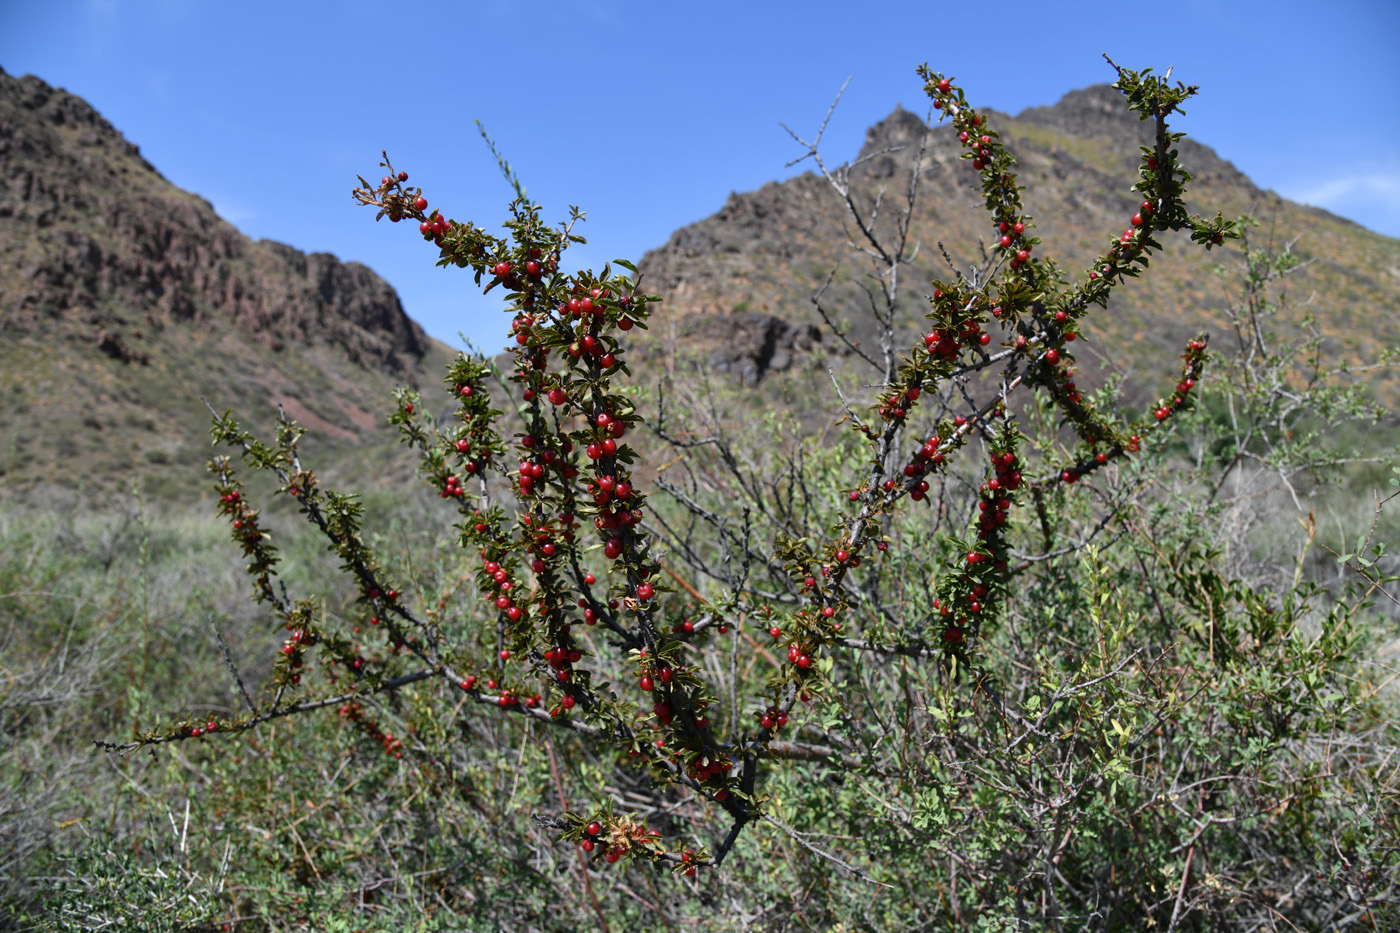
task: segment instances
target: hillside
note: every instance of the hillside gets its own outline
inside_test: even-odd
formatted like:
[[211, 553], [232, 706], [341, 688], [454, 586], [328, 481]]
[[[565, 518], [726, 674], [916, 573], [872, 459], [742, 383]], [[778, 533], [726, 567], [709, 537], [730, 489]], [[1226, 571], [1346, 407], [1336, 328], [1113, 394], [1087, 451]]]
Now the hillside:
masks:
[[0, 71], [0, 399], [0, 497], [43, 501], [57, 489], [80, 489], [90, 496], [129, 490], [136, 479], [157, 498], [198, 492], [204, 485], [199, 465], [208, 452], [208, 414], [200, 398], [265, 427], [280, 404], [332, 449], [341, 474], [366, 475], [359, 465], [390, 435], [381, 427], [393, 385], [406, 382], [433, 386], [451, 352], [409, 319], [392, 287], [365, 266], [267, 241], [254, 241], [217, 216], [210, 203], [167, 182], [116, 129], [83, 100], [31, 76], [16, 78]]
[[[751, 385], [770, 373], [815, 368], [822, 377], [836, 348], [809, 301], [833, 269], [837, 270], [826, 303], [842, 312], [859, 338], [865, 299], [858, 286], [871, 267], [846, 245], [843, 209], [823, 178], [810, 172], [732, 197], [715, 215], [680, 230], [640, 262], [650, 291], [666, 296], [665, 310], [652, 329], [653, 350], [693, 360], [703, 368], [736, 373]], [[1290, 241], [1307, 266], [1290, 279], [1287, 295], [1294, 307], [1280, 322], [1285, 333], [1301, 334], [1305, 310], [1315, 316], [1330, 360], [1371, 359], [1385, 347], [1400, 346], [1400, 241], [1376, 234], [1326, 212], [1292, 203], [1258, 187], [1230, 163], [1188, 137], [1180, 147], [1184, 166], [1194, 175], [1189, 199], [1191, 210], [1231, 217], [1247, 211], [1264, 223], [1252, 233], [1254, 246]], [[1028, 109], [1013, 117], [992, 112], [987, 120], [1017, 158], [1027, 207], [1044, 242], [1039, 250], [1076, 278], [1125, 226], [1138, 201], [1130, 189], [1149, 127], [1127, 112], [1118, 93], [1105, 85], [1067, 93], [1055, 106]], [[1108, 373], [1124, 373], [1129, 397], [1139, 400], [1156, 393], [1174, 369], [1180, 346], [1203, 326], [1217, 341], [1231, 339], [1224, 310], [1243, 264], [1238, 248], [1205, 253], [1181, 238], [1170, 246], [1145, 277], [1118, 290], [1108, 311], [1092, 314], [1078, 352], [1086, 381], [1099, 382]], [[888, 218], [905, 192], [921, 133], [927, 133], [919, 199], [911, 228], [922, 250], [903, 274], [904, 346], [916, 338], [933, 276], [950, 277], [938, 248], [941, 243], [960, 269], [971, 265], [994, 232], [982, 208], [975, 170], [958, 158], [962, 148], [947, 127], [930, 128], [915, 114], [899, 109], [871, 128], [849, 176], [858, 200], [868, 206], [883, 191]], [[1396, 401], [1396, 378], [1390, 374], [1374, 381], [1386, 399]], [[1212, 268], [1224, 262], [1233, 274], [1223, 279]], [[1174, 127], [1190, 132], [1189, 113]]]
[[[406, 316], [394, 289], [363, 265], [244, 236], [197, 196], [174, 187], [89, 104], [34, 77], [15, 78], [0, 71], [0, 399], [0, 497], [47, 502], [56, 488], [107, 496], [139, 483], [154, 498], [201, 495], [207, 416], [201, 398], [266, 429], [279, 403], [311, 430], [331, 476], [358, 483], [387, 477], [382, 452], [394, 442], [381, 424], [391, 386], [406, 382], [432, 389], [451, 352]], [[841, 206], [823, 179], [810, 172], [732, 197], [715, 215], [679, 230], [640, 262], [649, 289], [666, 299], [640, 349], [754, 386], [781, 372], [800, 385], [825, 384], [825, 366], [850, 364], [820, 325], [809, 298], [835, 269], [828, 302], [862, 340], [865, 260], [846, 246]], [[1290, 282], [1283, 332], [1302, 334], [1304, 313], [1314, 316], [1330, 360], [1368, 360], [1400, 339], [1400, 242], [1264, 191], [1208, 147], [1187, 139], [1181, 155], [1193, 175], [1192, 209], [1252, 214], [1264, 221], [1255, 242], [1290, 240], [1306, 265]], [[1146, 126], [1124, 112], [1116, 91], [1100, 86], [1069, 93], [1056, 105], [988, 118], [1016, 155], [1042, 250], [1074, 275], [1122, 227], [1136, 202], [1129, 189]], [[859, 200], [894, 199], [904, 190], [921, 133], [927, 144], [913, 228], [921, 253], [903, 274], [902, 339], [916, 340], [929, 280], [947, 274], [938, 246], [964, 267], [990, 235], [972, 172], [950, 133], [900, 108], [870, 129], [850, 175]], [[1152, 396], [1173, 369], [1179, 346], [1202, 326], [1227, 341], [1227, 285], [1212, 267], [1240, 263], [1238, 249], [1206, 254], [1175, 242], [1145, 279], [1119, 289], [1108, 312], [1092, 315], [1079, 353], [1086, 383], [1120, 372], [1134, 401]], [[1396, 379], [1388, 373], [1372, 381], [1386, 401], [1397, 401]], [[814, 409], [830, 410], [825, 395], [808, 394]]]

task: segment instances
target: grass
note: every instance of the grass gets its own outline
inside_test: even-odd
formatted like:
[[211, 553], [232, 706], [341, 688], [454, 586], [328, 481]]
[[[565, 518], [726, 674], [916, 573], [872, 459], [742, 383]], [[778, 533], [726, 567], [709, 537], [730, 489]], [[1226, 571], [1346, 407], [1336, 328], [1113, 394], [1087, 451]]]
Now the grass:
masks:
[[[186, 743], [151, 754], [108, 755], [94, 751], [93, 740], [125, 740], [134, 724], [168, 723], [187, 713], [228, 715], [242, 703], [219, 639], [248, 685], [261, 683], [284, 636], [252, 602], [240, 558], [209, 503], [186, 507], [132, 494], [102, 507], [74, 501], [68, 509], [0, 508], [0, 906], [0, 930], [92, 928], [191, 931], [235, 919], [235, 928], [339, 930], [573, 929], [596, 919], [570, 852], [531, 825], [533, 813], [557, 812], [564, 787], [602, 788], [611, 799], [636, 802], [644, 788], [619, 782], [613, 764], [548, 729], [448, 716], [436, 735], [416, 735], [428, 749], [450, 749], [448, 777], [391, 761], [332, 713], [266, 725], [238, 744]], [[1291, 569], [1303, 538], [1297, 522], [1311, 510], [1318, 534], [1303, 573], [1332, 586], [1348, 575], [1322, 545], [1344, 552], [1373, 519], [1371, 492], [1390, 478], [1389, 464], [1367, 463], [1348, 467], [1339, 486], [1298, 487], [1303, 512], [1286, 492], [1256, 493], [1268, 476], [1244, 471], [1222, 494], [1239, 499], [1217, 513], [1234, 550], [1228, 561], [1259, 579]], [[765, 904], [793, 917], [814, 906], [787, 889], [740, 869], [696, 895], [636, 868], [593, 891], [612, 925], [655, 929], [660, 913], [705, 928], [743, 928], [746, 905]], [[461, 572], [448, 512], [430, 495], [379, 490], [365, 496], [368, 523], [387, 550], [417, 554], [427, 563], [395, 572], [422, 582], [423, 592]], [[837, 846], [855, 845], [874, 805], [828, 771], [797, 765], [770, 780], [775, 814]], [[350, 595], [324, 547], [283, 498], [266, 510], [266, 522], [282, 548], [284, 578], [294, 595], [324, 594], [323, 611], [351, 618]], [[755, 831], [742, 838], [737, 866], [779, 866], [783, 879], [829, 875], [800, 847]], [[880, 903], [857, 888], [835, 885], [821, 896], [821, 916], [851, 917], [851, 928], [879, 928]], [[918, 856], [870, 827], [870, 840], [896, 878], [916, 877]], [[376, 708], [385, 723], [421, 723], [416, 707], [438, 699], [427, 687]], [[1400, 540], [1394, 512], [1380, 516], [1375, 540]], [[1372, 615], [1400, 618], [1379, 596]], [[1393, 658], [1370, 657], [1379, 681]], [[270, 488], [253, 482], [250, 494], [266, 502]], [[771, 426], [753, 424], [756, 437], [771, 436]]]

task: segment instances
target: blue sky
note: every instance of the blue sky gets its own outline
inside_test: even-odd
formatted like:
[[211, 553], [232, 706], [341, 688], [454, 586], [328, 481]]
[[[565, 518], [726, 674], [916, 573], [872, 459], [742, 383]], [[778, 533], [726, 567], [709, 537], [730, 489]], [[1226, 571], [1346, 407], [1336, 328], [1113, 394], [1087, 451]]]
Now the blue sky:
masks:
[[432, 3], [0, 0], [0, 66], [12, 74], [31, 73], [88, 99], [173, 183], [202, 195], [244, 232], [367, 263], [398, 288], [407, 309], [431, 334], [455, 344], [459, 331], [488, 350], [500, 347], [505, 325], [498, 302], [475, 295], [466, 274], [433, 267], [434, 254], [406, 227], [380, 223], [348, 197], [357, 172], [376, 179], [381, 148], [450, 216], [495, 227], [511, 195], [472, 123], [482, 120], [552, 220], [577, 203], [589, 215], [576, 264], [638, 257], [676, 228], [714, 213], [729, 195], [799, 171], [783, 167], [797, 152], [778, 122], [811, 133], [848, 74], [853, 81], [827, 133], [825, 150], [837, 163], [857, 152], [865, 129], [898, 105], [925, 107], [914, 68], [923, 61], [958, 77], [975, 103], [1010, 112], [1055, 101], [1066, 91], [1112, 78], [1101, 52], [1130, 67], [1167, 67], [1203, 91], [1178, 127], [1215, 148], [1265, 188], [1325, 207], [1390, 236], [1400, 236], [1400, 3], [1390, 0], [1318, 3], [1181, 0], [1173, 4], [1085, 3], [700, 3], [557, 0]]

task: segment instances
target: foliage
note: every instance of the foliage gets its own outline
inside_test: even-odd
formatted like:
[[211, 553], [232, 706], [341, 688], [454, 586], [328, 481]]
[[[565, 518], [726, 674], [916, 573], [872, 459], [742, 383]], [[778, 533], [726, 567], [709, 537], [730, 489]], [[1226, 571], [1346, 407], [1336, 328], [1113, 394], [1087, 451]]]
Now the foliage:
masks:
[[[445, 264], [506, 293], [516, 347], [508, 369], [463, 355], [446, 374], [457, 408], [439, 422], [415, 392], [400, 391], [392, 418], [447, 511], [390, 525], [361, 499], [326, 489], [298, 452], [302, 430], [285, 417], [272, 444], [217, 416], [211, 473], [259, 605], [283, 631], [258, 694], [227, 647], [228, 701], [105, 745], [126, 768], [133, 748], [185, 756], [201, 787], [191, 804], [195, 844], [164, 855], [164, 873], [127, 868], [128, 854], [104, 840], [48, 903], [118, 916], [124, 898], [160, 905], [207, 881], [189, 921], [323, 929], [530, 929], [693, 924], [715, 929], [912, 929], [966, 924], [979, 929], [1382, 928], [1399, 920], [1394, 729], [1376, 667], [1376, 600], [1392, 582], [1380, 543], [1347, 551], [1356, 573], [1330, 588], [1308, 577], [1314, 524], [1291, 559], [1250, 565], [1230, 533], [1275, 475], [1291, 494], [1357, 455], [1319, 448], [1345, 420], [1374, 418], [1348, 372], [1322, 370], [1318, 345], [1277, 349], [1267, 339], [1271, 287], [1293, 267], [1287, 251], [1248, 250], [1236, 353], [1208, 354], [1204, 335], [1185, 342], [1180, 381], [1139, 420], [1118, 413], [1110, 385], [1091, 390], [1072, 371], [1074, 344], [1121, 281], [1141, 274], [1172, 234], [1212, 250], [1250, 225], [1187, 215], [1173, 114], [1196, 90], [1147, 73], [1118, 70], [1127, 105], [1156, 126], [1156, 145], [1142, 150], [1139, 211], [1077, 280], [1047, 259], [1022, 208], [1011, 156], [950, 79], [924, 68], [929, 96], [964, 144], [999, 238], [982, 263], [933, 284], [927, 336], [901, 354], [894, 339], [919, 162], [895, 217], [881, 217], [804, 143], [844, 207], [871, 272], [881, 349], [851, 348], [872, 367], [876, 390], [865, 406], [834, 379], [847, 430], [812, 439], [776, 411], [733, 428], [718, 393], [630, 371], [628, 332], [645, 329], [651, 303], [630, 262], [570, 275], [560, 266], [581, 215], [549, 228], [518, 183], [506, 240], [443, 216], [395, 169], [355, 195], [393, 221], [412, 219]], [[328, 551], [278, 524], [292, 503]], [[275, 491], [244, 485], [243, 467], [274, 481]], [[101, 881], [131, 876], [134, 892]]]

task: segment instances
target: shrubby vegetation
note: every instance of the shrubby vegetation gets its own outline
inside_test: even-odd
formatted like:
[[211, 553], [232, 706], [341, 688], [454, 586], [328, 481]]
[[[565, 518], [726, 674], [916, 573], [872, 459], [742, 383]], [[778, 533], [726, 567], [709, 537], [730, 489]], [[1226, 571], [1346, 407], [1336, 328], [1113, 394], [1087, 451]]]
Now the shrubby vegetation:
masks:
[[[883, 345], [851, 348], [871, 369], [831, 377], [840, 426], [805, 437], [798, 411], [820, 387], [798, 385], [795, 410], [739, 420], [733, 389], [631, 369], [628, 342], [653, 303], [625, 262], [595, 274], [558, 271], [578, 218], [552, 229], [521, 193], [504, 240], [439, 214], [395, 169], [356, 195], [392, 220], [413, 219], [441, 259], [506, 294], [517, 349], [508, 367], [464, 356], [447, 374], [454, 410], [434, 419], [418, 393], [400, 392], [394, 415], [433, 495], [359, 499], [321, 488], [290, 421], [267, 443], [216, 417], [218, 505], [253, 580], [254, 612], [203, 522], [19, 519], [5, 524], [0, 607], [24, 640], [8, 648], [2, 831], [12, 846], [9, 923], [140, 929], [940, 929], [1386, 929], [1399, 922], [1394, 711], [1381, 647], [1394, 613], [1382, 496], [1346, 516], [1370, 535], [1333, 555], [1303, 502], [1331, 478], [1354, 490], [1386, 481], [1363, 429], [1377, 418], [1358, 369], [1327, 371], [1318, 344], [1274, 346], [1269, 325], [1291, 254], [1249, 225], [1189, 216], [1169, 117], [1195, 89], [1122, 70], [1126, 104], [1159, 126], [1137, 184], [1144, 203], [1090, 269], [1072, 276], [1048, 260], [1020, 203], [1011, 158], [951, 80], [924, 70], [933, 104], [964, 141], [1000, 239], [981, 264], [936, 282], [921, 337], [907, 344], [898, 272], [913, 252], [904, 223], [919, 195], [917, 163], [901, 205], [877, 214], [807, 147], [850, 215], [853, 244], [871, 264], [870, 294]], [[1232, 336], [1184, 340], [1181, 380], [1139, 419], [1115, 410], [1116, 386], [1080, 387], [1071, 367], [1081, 326], [1174, 235], [1212, 249], [1236, 238]], [[73, 752], [93, 738], [109, 750], [99, 758]]]

